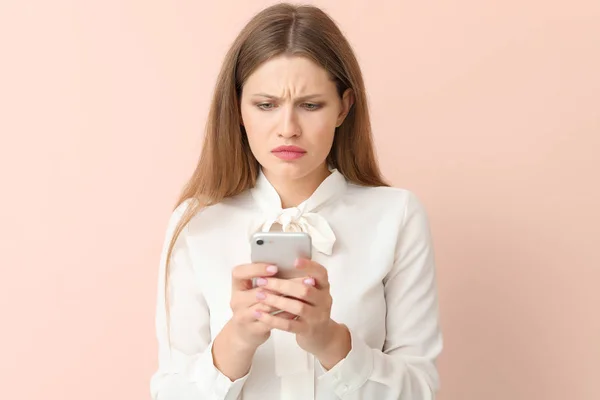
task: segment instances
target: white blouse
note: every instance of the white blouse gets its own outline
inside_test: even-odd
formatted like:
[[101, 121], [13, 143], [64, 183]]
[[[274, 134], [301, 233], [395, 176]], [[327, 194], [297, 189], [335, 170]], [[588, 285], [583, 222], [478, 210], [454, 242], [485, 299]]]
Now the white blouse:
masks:
[[[180, 235], [172, 253], [170, 275], [170, 299], [171, 348], [168, 347], [164, 291], [166, 251], [174, 229], [190, 200], [185, 202], [173, 212], [168, 225], [159, 270], [156, 324], [159, 353], [159, 367], [151, 379], [151, 393], [154, 400], [331, 400], [335, 399], [394, 400], [433, 400], [440, 384], [435, 362], [442, 349], [442, 337], [439, 324], [433, 248], [426, 214], [419, 200], [408, 190], [384, 187], [363, 187], [350, 183], [335, 169], [310, 197], [297, 207], [282, 210], [280, 197], [261, 171], [255, 188], [203, 210], [194, 217]], [[315, 357], [299, 348], [292, 333], [273, 330], [270, 338], [257, 349], [249, 373], [233, 383], [213, 365], [212, 342], [232, 315], [230, 307], [232, 267], [250, 262], [250, 235], [258, 230], [267, 230], [276, 221], [287, 231], [306, 230], [313, 240], [313, 259], [327, 268], [333, 302], [330, 318], [346, 325], [350, 331], [352, 348], [348, 356], [327, 372]]]

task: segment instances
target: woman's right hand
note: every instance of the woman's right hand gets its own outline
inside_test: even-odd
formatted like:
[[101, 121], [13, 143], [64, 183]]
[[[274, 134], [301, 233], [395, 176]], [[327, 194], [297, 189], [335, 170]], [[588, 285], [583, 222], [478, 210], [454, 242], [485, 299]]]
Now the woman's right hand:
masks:
[[276, 310], [271, 307], [261, 303], [257, 296], [260, 291], [265, 291], [258, 287], [253, 289], [252, 284], [253, 278], [274, 276], [277, 272], [277, 267], [262, 263], [253, 263], [237, 266], [232, 271], [232, 288], [230, 305], [233, 315], [228, 324], [232, 324], [231, 329], [232, 339], [237, 343], [237, 347], [254, 350], [268, 339], [270, 335], [270, 327], [257, 319], [256, 312], [264, 312], [269, 313]]
[[[232, 272], [232, 286], [230, 306], [234, 314], [214, 340], [212, 352], [215, 366], [232, 381], [240, 378], [248, 372], [252, 359], [257, 348], [269, 338], [271, 329], [268, 325], [257, 319], [256, 312], [272, 313], [276, 309], [263, 303], [257, 298], [257, 294], [264, 292], [270, 292], [261, 287], [252, 288], [252, 279], [257, 278], [274, 276], [277, 272], [277, 267], [262, 263], [255, 263], [236, 266]], [[278, 317], [291, 319], [296, 316], [283, 311]]]

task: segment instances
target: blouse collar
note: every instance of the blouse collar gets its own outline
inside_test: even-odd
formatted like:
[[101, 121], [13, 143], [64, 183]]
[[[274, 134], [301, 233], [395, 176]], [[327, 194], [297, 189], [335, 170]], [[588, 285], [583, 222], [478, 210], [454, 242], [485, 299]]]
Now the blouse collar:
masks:
[[[306, 212], [311, 212], [316, 210], [326, 203], [336, 198], [344, 192], [347, 187], [347, 183], [345, 178], [336, 168], [329, 168], [331, 173], [317, 188], [309, 198], [296, 207], [289, 207], [301, 209]], [[251, 189], [252, 195], [263, 210], [270, 212], [283, 211], [281, 204], [281, 198], [273, 186], [266, 177], [261, 168], [258, 175], [255, 187]]]
[[338, 198], [347, 188], [346, 178], [336, 168], [330, 168], [331, 173], [318, 187], [311, 196], [296, 207], [282, 208], [280, 196], [266, 177], [261, 169], [259, 173], [255, 187], [251, 189], [252, 196], [259, 205], [264, 215], [260, 228], [263, 232], [269, 231], [274, 223], [280, 223], [284, 232], [295, 232], [302, 231], [308, 233], [316, 250], [327, 255], [331, 255], [333, 245], [336, 239], [334, 234], [326, 220], [317, 212], [322, 206]]

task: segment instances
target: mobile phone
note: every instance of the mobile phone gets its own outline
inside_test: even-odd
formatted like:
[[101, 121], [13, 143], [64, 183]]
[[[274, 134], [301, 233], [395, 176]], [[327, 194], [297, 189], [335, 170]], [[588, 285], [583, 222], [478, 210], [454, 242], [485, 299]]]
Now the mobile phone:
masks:
[[[297, 258], [304, 258], [311, 259], [311, 249], [312, 247], [310, 235], [303, 232], [260, 232], [253, 235], [251, 241], [251, 261], [254, 263], [266, 263], [278, 266], [278, 272], [275, 276], [282, 279], [289, 279], [305, 276], [302, 272], [298, 270], [293, 266]], [[255, 286], [255, 281], [253, 278], [253, 286]]]

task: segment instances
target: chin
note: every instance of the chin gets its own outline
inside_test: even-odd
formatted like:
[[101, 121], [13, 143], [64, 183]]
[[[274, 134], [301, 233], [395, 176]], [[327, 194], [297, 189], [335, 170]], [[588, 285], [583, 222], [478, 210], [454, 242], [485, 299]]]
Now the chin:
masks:
[[304, 177], [310, 173], [310, 169], [305, 166], [300, 165], [296, 163], [284, 162], [276, 163], [272, 163], [265, 168], [264, 169], [271, 175], [279, 178], [290, 179], [295, 180]]
[[296, 180], [303, 178], [312, 173], [320, 168], [321, 164], [315, 165], [304, 162], [300, 160], [292, 161], [283, 161], [278, 159], [261, 165], [263, 166], [263, 169], [268, 175], [282, 179]]

